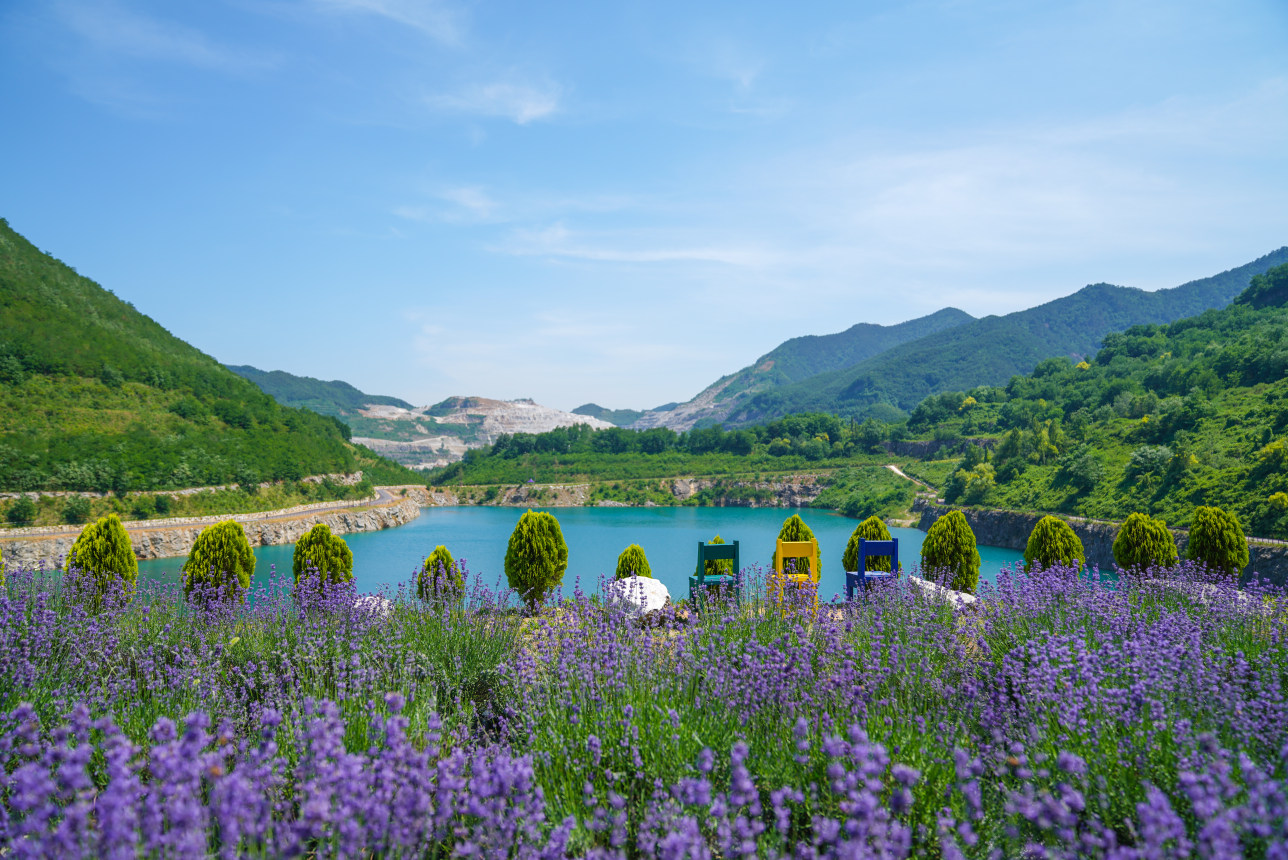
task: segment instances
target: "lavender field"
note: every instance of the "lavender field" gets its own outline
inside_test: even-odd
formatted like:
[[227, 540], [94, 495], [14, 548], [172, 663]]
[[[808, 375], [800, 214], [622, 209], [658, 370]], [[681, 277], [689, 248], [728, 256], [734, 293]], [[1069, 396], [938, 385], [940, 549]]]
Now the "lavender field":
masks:
[[185, 603], [181, 588], [152, 586], [97, 606], [77, 580], [46, 571], [11, 571], [0, 595], [0, 857], [658, 857], [1288, 857], [1288, 612], [1281, 592], [1208, 583], [1192, 568], [1101, 584], [1063, 568], [1029, 574], [1004, 570], [975, 609], [957, 611], [897, 582], [854, 604], [768, 608], [755, 594], [762, 572], [747, 570], [750, 600], [695, 618], [682, 606], [641, 622], [576, 594], [532, 617], [480, 583], [461, 605], [431, 605], [398, 593], [387, 606], [344, 589], [299, 602], [281, 580], [239, 607]]

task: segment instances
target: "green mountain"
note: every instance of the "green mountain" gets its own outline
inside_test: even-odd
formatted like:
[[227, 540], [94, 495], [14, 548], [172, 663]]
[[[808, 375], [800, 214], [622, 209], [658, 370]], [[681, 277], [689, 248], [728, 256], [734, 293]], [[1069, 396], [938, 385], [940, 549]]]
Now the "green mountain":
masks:
[[573, 409], [571, 413], [599, 419], [623, 428], [633, 423], [643, 415], [644, 411], [627, 409], [611, 410], [592, 403], [588, 403]]
[[1247, 287], [1252, 277], [1288, 260], [1287, 246], [1244, 266], [1174, 288], [1152, 292], [1106, 284], [1090, 285], [1072, 295], [1004, 316], [989, 316], [892, 347], [845, 368], [810, 376], [791, 384], [756, 393], [726, 415], [728, 423], [738, 425], [757, 423], [796, 412], [825, 411], [845, 416], [886, 418], [897, 410], [907, 412], [932, 393], [1005, 383], [1011, 376], [1029, 372], [1043, 359], [1061, 355], [1076, 360], [1095, 352], [1105, 335], [1139, 324], [1163, 324], [1225, 305]]
[[297, 376], [284, 371], [264, 371], [249, 365], [236, 366], [226, 365], [229, 370], [249, 380], [280, 403], [287, 406], [309, 409], [320, 414], [343, 418], [356, 415], [361, 408], [370, 405], [386, 405], [409, 409], [415, 409], [412, 404], [395, 397], [366, 394], [348, 383], [340, 380], [324, 381], [310, 377]]
[[918, 405], [910, 417], [909, 428], [938, 438], [985, 436], [984, 447], [974, 447], [942, 488], [946, 501], [1061, 512], [1120, 521], [1135, 510], [1163, 516], [1172, 526], [1186, 526], [1196, 505], [1213, 505], [1235, 512], [1251, 535], [1288, 538], [1288, 264], [1251, 279], [1251, 286], [1229, 306], [1165, 325], [1141, 325], [1108, 336], [1092, 360], [1075, 364], [1061, 357], [1042, 361], [1032, 374], [1014, 377], [1006, 387], [939, 394]]
[[95, 283], [29, 243], [0, 218], [0, 490], [94, 490], [165, 489], [275, 479], [297, 479], [307, 475], [362, 470], [375, 482], [411, 482], [419, 476], [348, 441], [349, 429], [339, 421], [306, 410], [287, 408]]
[[827, 335], [797, 337], [784, 342], [749, 366], [718, 380], [689, 402], [649, 411], [634, 422], [633, 427], [639, 429], [662, 426], [678, 430], [727, 421], [731, 416], [741, 414], [760, 392], [773, 392], [830, 371], [836, 371], [881, 354], [901, 344], [932, 336], [973, 321], [973, 317], [955, 308], [945, 308], [927, 316], [890, 326], [859, 323], [842, 332]]

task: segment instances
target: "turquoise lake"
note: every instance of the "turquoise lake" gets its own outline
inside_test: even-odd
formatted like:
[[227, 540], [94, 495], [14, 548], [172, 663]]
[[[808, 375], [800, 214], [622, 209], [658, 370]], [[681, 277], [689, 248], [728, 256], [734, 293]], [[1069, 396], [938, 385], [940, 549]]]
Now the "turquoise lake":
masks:
[[[659, 508], [574, 507], [545, 509], [557, 517], [569, 548], [569, 567], [563, 582], [564, 593], [571, 593], [577, 580], [585, 592], [597, 591], [600, 578], [612, 578], [620, 551], [637, 542], [646, 552], [654, 577], [666, 585], [674, 600], [687, 595], [687, 578], [695, 568], [697, 544], [719, 534], [727, 542], [740, 541], [740, 565], [768, 568], [780, 526], [793, 513], [799, 513], [819, 539], [823, 567], [820, 594], [824, 599], [845, 592], [841, 556], [857, 521], [829, 511], [811, 509], [663, 507]], [[359, 592], [392, 592], [411, 582], [422, 561], [438, 543], [446, 545], [456, 559], [465, 559], [470, 575], [479, 574], [488, 586], [505, 585], [503, 560], [508, 539], [522, 511], [513, 507], [426, 507], [419, 518], [399, 528], [343, 536], [354, 554], [354, 576]], [[255, 584], [266, 584], [274, 567], [290, 576], [294, 546], [256, 547]], [[1023, 560], [1020, 551], [980, 546], [982, 581], [994, 581], [1000, 567]], [[894, 527], [891, 534], [899, 540], [900, 559], [906, 571], [918, 565], [924, 531]], [[139, 562], [140, 574], [145, 579], [161, 582], [179, 582], [182, 557]]]

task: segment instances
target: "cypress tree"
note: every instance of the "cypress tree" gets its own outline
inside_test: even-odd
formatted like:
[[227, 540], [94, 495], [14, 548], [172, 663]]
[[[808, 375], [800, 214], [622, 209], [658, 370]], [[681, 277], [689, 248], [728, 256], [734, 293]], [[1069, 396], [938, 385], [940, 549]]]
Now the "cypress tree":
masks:
[[133, 551], [129, 536], [118, 516], [113, 513], [85, 526], [75, 542], [67, 558], [64, 569], [69, 571], [74, 568], [93, 575], [98, 584], [100, 593], [106, 589], [113, 580], [124, 582], [127, 592], [134, 589], [138, 575], [138, 563]]
[[538, 605], [554, 587], [560, 583], [568, 565], [568, 549], [556, 518], [548, 513], [528, 510], [520, 518], [508, 542], [504, 566], [509, 585], [522, 596], [531, 609]]
[[[848, 571], [857, 571], [860, 539], [886, 541], [891, 540], [891, 533], [880, 517], [873, 515], [863, 521], [855, 528], [848, 541], [843, 554], [843, 570]], [[883, 571], [888, 572], [892, 569], [889, 557], [876, 557], [867, 559], [866, 571]]]
[[1029, 537], [1024, 555], [1025, 563], [1024, 569], [1029, 572], [1036, 564], [1044, 569], [1059, 565], [1067, 565], [1080, 567], [1084, 564], [1086, 555], [1081, 541], [1068, 523], [1056, 517], [1049, 515], [1044, 517], [1036, 524]]
[[1165, 522], [1143, 513], [1131, 513], [1121, 526], [1113, 542], [1112, 549], [1116, 564], [1122, 569], [1140, 573], [1151, 567], [1170, 567], [1178, 561], [1178, 553], [1174, 539]]
[[651, 569], [643, 549], [638, 544], [630, 544], [619, 556], [614, 578], [618, 580], [636, 576], [652, 578]]
[[352, 552], [342, 538], [333, 534], [326, 524], [318, 523], [296, 542], [293, 557], [293, 573], [296, 584], [300, 582], [300, 577], [311, 568], [316, 570], [320, 586], [323, 582], [333, 584], [352, 581], [353, 557]]
[[198, 588], [208, 593], [222, 587], [224, 599], [239, 603], [249, 585], [256, 561], [243, 528], [234, 520], [227, 520], [202, 529], [183, 567], [185, 594], [189, 596]]
[[1185, 557], [1212, 570], [1233, 578], [1249, 563], [1249, 552], [1244, 531], [1235, 516], [1219, 508], [1200, 506], [1195, 509], [1191, 523]]
[[954, 590], [974, 594], [979, 582], [981, 560], [975, 537], [961, 511], [953, 511], [939, 519], [931, 526], [922, 545], [921, 566], [924, 573], [943, 572], [948, 574], [948, 587]]
[[[785, 520], [778, 534], [778, 539], [789, 542], [814, 540], [815, 536], [810, 528], [799, 515], [794, 514]], [[813, 562], [802, 559], [796, 559], [795, 562], [804, 565], [807, 570]], [[775, 544], [773, 555], [773, 567], [777, 569], [777, 549]], [[821, 575], [821, 571], [810, 571], [815, 575]]]
[[417, 579], [417, 591], [420, 599], [430, 601], [462, 594], [464, 588], [463, 575], [452, 555], [444, 545], [438, 545], [425, 560]]

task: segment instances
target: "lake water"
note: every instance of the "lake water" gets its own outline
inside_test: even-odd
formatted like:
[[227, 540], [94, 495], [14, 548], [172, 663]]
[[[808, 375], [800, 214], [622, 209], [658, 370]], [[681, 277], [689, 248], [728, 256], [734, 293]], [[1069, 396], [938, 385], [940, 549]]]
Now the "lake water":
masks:
[[[792, 513], [800, 513], [819, 541], [822, 563], [820, 597], [845, 594], [841, 555], [858, 521], [832, 512], [817, 509], [668, 507], [651, 508], [575, 507], [545, 509], [557, 517], [569, 549], [569, 566], [562, 585], [569, 594], [578, 579], [584, 592], [597, 591], [600, 578], [612, 578], [618, 556], [631, 542], [645, 549], [654, 576], [666, 586], [674, 599], [687, 596], [687, 578], [695, 569], [697, 544], [719, 534], [727, 542], [740, 541], [740, 565], [769, 567], [779, 528]], [[360, 592], [396, 591], [399, 586], [411, 582], [422, 561], [437, 544], [444, 544], [456, 559], [466, 559], [470, 574], [481, 574], [485, 583], [504, 585], [504, 557], [508, 539], [523, 510], [509, 507], [426, 507], [419, 518], [399, 528], [343, 536], [354, 555], [354, 581]], [[290, 576], [294, 545], [256, 547], [255, 583], [267, 583], [274, 566]], [[1001, 566], [1023, 560], [1021, 551], [981, 546], [981, 581], [994, 581]], [[891, 535], [899, 539], [900, 559], [906, 571], [916, 567], [925, 533], [917, 529], [891, 528]], [[178, 582], [184, 558], [140, 561], [140, 576], [153, 581]]]

